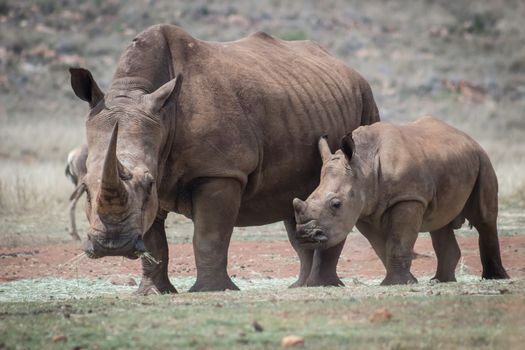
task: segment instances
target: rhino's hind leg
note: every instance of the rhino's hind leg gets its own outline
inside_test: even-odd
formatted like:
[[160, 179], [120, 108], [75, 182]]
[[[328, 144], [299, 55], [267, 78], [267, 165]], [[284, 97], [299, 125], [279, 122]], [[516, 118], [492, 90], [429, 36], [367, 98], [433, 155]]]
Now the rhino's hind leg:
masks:
[[144, 241], [147, 251], [154, 256], [158, 263], [156, 263], [144, 258], [142, 259], [143, 275], [137, 293], [141, 295], [156, 294], [177, 293], [177, 291], [168, 278], [168, 263], [169, 259], [168, 252], [168, 247], [164, 225], [167, 213], [159, 213], [152, 226], [144, 236]]
[[330, 248], [323, 250], [315, 250], [312, 268], [305, 285], [310, 287], [315, 286], [344, 286], [343, 282], [339, 278], [336, 271], [338, 261], [346, 240], [346, 239], [338, 244]]
[[430, 232], [433, 247], [437, 257], [437, 270], [435, 276], [431, 279], [441, 282], [452, 282], [456, 281], [455, 274], [455, 270], [461, 256], [461, 252], [453, 230], [448, 224], [447, 226], [435, 231]]
[[290, 242], [292, 246], [298, 255], [300, 262], [300, 270], [298, 280], [288, 287], [293, 288], [306, 286], [306, 282], [310, 273], [312, 266], [314, 254], [314, 250], [301, 248], [298, 243], [296, 237], [296, 223], [294, 218], [284, 221], [284, 223], [288, 236]]
[[208, 179], [197, 185], [192, 194], [192, 216], [194, 224], [194, 232], [193, 243], [197, 272], [197, 279], [189, 292], [208, 291], [238, 290], [237, 286], [232, 282], [227, 272], [228, 249], [233, 228], [237, 217], [241, 199], [241, 185], [237, 180], [224, 178]]
[[510, 278], [503, 266], [501, 259], [496, 223], [494, 219], [494, 223], [472, 223], [476, 228], [479, 233], [479, 243], [480, 255], [483, 269], [482, 278], [487, 279], [505, 279]]
[[421, 225], [424, 209], [422, 203], [411, 201], [401, 202], [392, 207], [387, 214], [388, 230], [386, 245], [386, 257], [385, 255], [387, 275], [380, 285], [406, 284], [413, 283], [417, 283], [417, 279], [411, 274], [410, 269], [412, 261], [413, 248]]
[[470, 196], [464, 209], [465, 217], [469, 220], [470, 224], [476, 228], [479, 234], [479, 243], [480, 255], [483, 269], [482, 278], [489, 279], [505, 279], [509, 277], [502, 264], [497, 229], [498, 202], [497, 193], [497, 181], [495, 173], [487, 157], [481, 157], [480, 172], [476, 184]]

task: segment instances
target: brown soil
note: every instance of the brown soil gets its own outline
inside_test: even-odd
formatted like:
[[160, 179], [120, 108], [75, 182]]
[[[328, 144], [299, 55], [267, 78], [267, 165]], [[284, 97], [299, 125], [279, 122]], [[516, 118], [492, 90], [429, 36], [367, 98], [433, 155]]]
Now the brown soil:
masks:
[[[77, 263], [68, 261], [82, 252], [79, 243], [32, 246], [21, 246], [14, 248], [0, 248], [0, 282], [10, 281], [19, 279], [52, 276], [67, 278], [92, 277], [108, 277], [122, 275], [141, 275], [140, 261], [121, 258], [107, 258], [95, 260], [84, 258]], [[231, 243], [229, 257], [229, 271], [232, 277], [251, 278], [280, 278], [297, 276], [299, 266], [297, 256], [287, 241], [235, 241]], [[343, 250], [338, 269], [341, 278], [383, 278], [384, 268], [364, 237], [353, 233]], [[525, 235], [499, 237], [504, 265], [512, 278], [525, 278]], [[169, 272], [172, 277], [196, 275], [193, 253], [191, 244], [171, 244], [170, 249], [170, 265]], [[419, 237], [415, 248], [416, 254], [412, 269], [415, 276], [428, 276], [434, 273], [436, 265], [435, 257], [429, 237]], [[481, 275], [481, 266], [479, 256], [477, 236], [459, 236], [458, 241], [462, 251], [462, 263], [464, 273]]]

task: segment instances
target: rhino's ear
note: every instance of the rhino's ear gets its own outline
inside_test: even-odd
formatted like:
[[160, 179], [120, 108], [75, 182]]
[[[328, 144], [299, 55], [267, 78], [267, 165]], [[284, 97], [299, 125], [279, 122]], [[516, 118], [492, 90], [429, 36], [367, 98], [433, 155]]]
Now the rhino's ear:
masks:
[[71, 77], [71, 85], [74, 92], [79, 98], [89, 103], [90, 107], [91, 108], [95, 107], [104, 97], [104, 93], [100, 89], [94, 79], [90, 71], [86, 69], [82, 68], [75, 68], [71, 67], [69, 70]]
[[330, 157], [332, 153], [328, 144], [327, 140], [328, 136], [327, 135], [323, 135], [319, 140], [318, 145], [318, 147], [322, 160], [323, 163], [330, 159]]
[[155, 91], [147, 96], [147, 103], [149, 108], [151, 112], [156, 113], [160, 112], [160, 110], [166, 107], [170, 103], [175, 103], [177, 100], [180, 93], [183, 78], [180, 73], [177, 77], [169, 81], [160, 87]]
[[349, 133], [342, 138], [341, 143], [341, 149], [349, 161], [350, 161], [352, 157], [355, 150], [355, 145], [352, 137], [352, 133]]

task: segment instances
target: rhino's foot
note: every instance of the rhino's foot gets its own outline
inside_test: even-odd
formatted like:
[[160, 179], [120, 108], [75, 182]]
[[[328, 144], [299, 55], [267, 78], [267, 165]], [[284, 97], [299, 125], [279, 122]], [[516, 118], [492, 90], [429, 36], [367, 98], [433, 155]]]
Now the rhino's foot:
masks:
[[167, 294], [178, 293], [176, 289], [169, 281], [165, 281], [160, 283], [154, 283], [151, 279], [143, 278], [140, 284], [138, 289], [134, 294], [141, 295], [152, 295]]
[[294, 288], [305, 287], [306, 285], [306, 280], [302, 280], [298, 279], [298, 280], [289, 286], [288, 288]]
[[381, 285], [385, 286], [388, 285], [411, 284], [416, 283], [418, 282], [416, 278], [409, 272], [405, 273], [389, 273], [381, 283]]
[[231, 280], [227, 275], [225, 278], [217, 279], [219, 278], [205, 280], [197, 278], [197, 280], [194, 285], [190, 288], [189, 292], [200, 292], [215, 291], [236, 290], [240, 290]]
[[456, 282], [456, 279], [454, 274], [450, 275], [444, 275], [436, 274], [432, 279], [431, 277], [431, 281], [443, 283], [450, 282]]
[[336, 274], [335, 276], [324, 276], [310, 277], [306, 282], [306, 286], [310, 287], [331, 286], [344, 286], [344, 284], [339, 278]]
[[487, 269], [485, 268], [483, 269], [482, 278], [485, 279], [509, 279], [510, 277], [502, 266], [495, 266]]

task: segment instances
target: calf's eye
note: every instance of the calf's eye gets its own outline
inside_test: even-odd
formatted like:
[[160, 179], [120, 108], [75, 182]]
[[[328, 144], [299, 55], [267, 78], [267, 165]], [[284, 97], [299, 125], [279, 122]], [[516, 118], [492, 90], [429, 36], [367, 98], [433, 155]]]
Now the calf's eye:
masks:
[[330, 202], [330, 207], [333, 209], [338, 209], [340, 208], [342, 204], [340, 200], [336, 198], [333, 198]]

